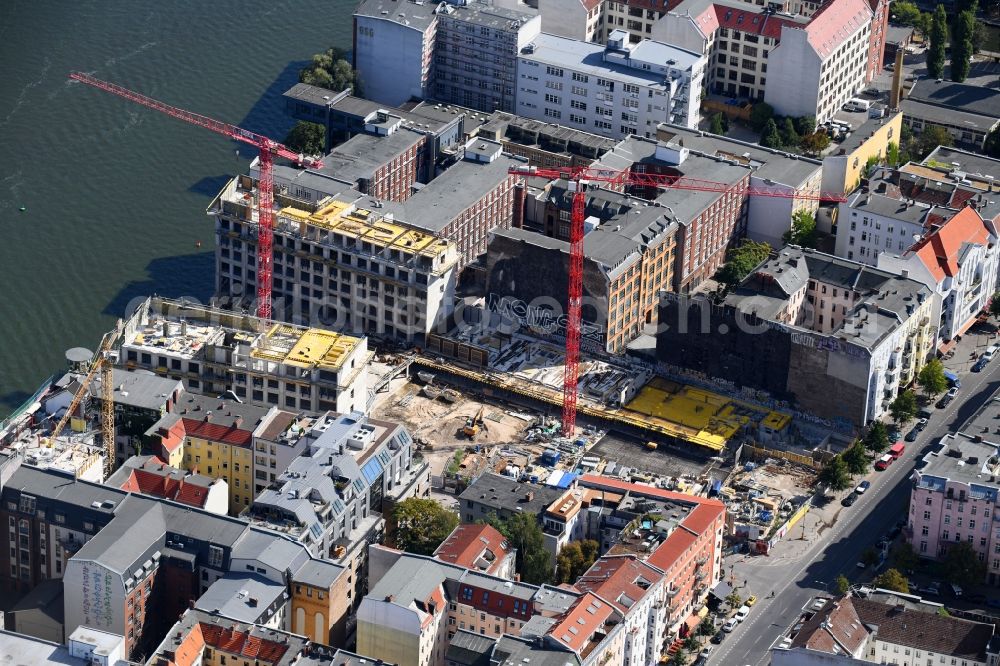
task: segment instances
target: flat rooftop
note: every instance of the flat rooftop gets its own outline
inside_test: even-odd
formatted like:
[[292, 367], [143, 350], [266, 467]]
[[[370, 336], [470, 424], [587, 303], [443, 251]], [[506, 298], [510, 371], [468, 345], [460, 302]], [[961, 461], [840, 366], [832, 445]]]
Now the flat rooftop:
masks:
[[[521, 50], [520, 58], [566, 68], [598, 77], [612, 78], [623, 83], [630, 83], [658, 89], [669, 89], [670, 81], [661, 73], [628, 66], [604, 59], [605, 49], [603, 45], [542, 33], [533, 40], [533, 50]], [[676, 63], [671, 66], [681, 70], [689, 69], [700, 60], [700, 56], [692, 52], [666, 44], [646, 40], [636, 46], [632, 57], [638, 59], [637, 51], [642, 52], [644, 61], [663, 63], [673, 59]]]
[[1000, 118], [1000, 90], [980, 86], [954, 82], [949, 80], [936, 80], [928, 78], [922, 78], [915, 82], [909, 93], [907, 99], [946, 108], [960, 110], [985, 116], [994, 119]]
[[361, 180], [371, 180], [378, 169], [419, 143], [425, 140], [425, 134], [411, 129], [403, 125], [387, 136], [367, 134], [358, 134], [333, 149], [323, 160], [323, 168], [310, 170], [323, 174], [352, 185]]
[[876, 132], [893, 120], [894, 116], [887, 116], [883, 118], [869, 118], [853, 131], [847, 139], [840, 143], [833, 156], [843, 154], [848, 156], [873, 137]]
[[917, 487], [943, 492], [948, 481], [969, 485], [971, 497], [996, 502], [1000, 489], [1000, 483], [997, 479], [997, 475], [1000, 471], [1000, 462], [997, 445], [962, 434], [948, 434], [941, 438], [937, 447], [922, 458], [923, 465], [915, 471]]
[[915, 118], [934, 123], [940, 123], [981, 132], [988, 132], [998, 123], [997, 119], [972, 111], [935, 105], [912, 99], [904, 99], [901, 103], [901, 107], [904, 117]]
[[68, 649], [64, 646], [28, 636], [0, 629], [0, 664], [7, 666], [38, 666], [44, 664], [48, 664], [72, 666], [88, 666], [89, 662], [84, 659], [71, 657]]

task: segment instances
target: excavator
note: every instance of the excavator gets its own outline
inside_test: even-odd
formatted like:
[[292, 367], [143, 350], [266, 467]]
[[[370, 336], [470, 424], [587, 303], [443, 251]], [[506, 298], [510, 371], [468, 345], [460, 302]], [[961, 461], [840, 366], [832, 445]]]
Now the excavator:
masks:
[[482, 405], [474, 417], [469, 417], [463, 429], [463, 433], [470, 439], [474, 439], [478, 434], [481, 427], [485, 427], [483, 417], [485, 409], [485, 405]]

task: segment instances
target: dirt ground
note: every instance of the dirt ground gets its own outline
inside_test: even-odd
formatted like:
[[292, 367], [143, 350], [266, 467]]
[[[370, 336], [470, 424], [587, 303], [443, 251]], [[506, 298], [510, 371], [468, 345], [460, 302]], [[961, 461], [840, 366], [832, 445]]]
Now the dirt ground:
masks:
[[[439, 398], [432, 400], [421, 394], [421, 386], [415, 383], [401, 380], [393, 383], [388, 393], [382, 394], [373, 407], [372, 417], [400, 422], [405, 424], [413, 437], [430, 445], [430, 450], [423, 450], [422, 454], [429, 463], [432, 475], [440, 475], [457, 449], [467, 449], [476, 445], [489, 448], [508, 444], [520, 446], [524, 431], [529, 424], [528, 420], [511, 415], [512, 410], [499, 405], [481, 400], [479, 396], [463, 394], [457, 402], [450, 404]], [[482, 410], [483, 427], [474, 439], [468, 438], [462, 431], [468, 420]]]
[[812, 494], [815, 483], [815, 474], [807, 470], [802, 466], [789, 463], [783, 466], [773, 463], [768, 463], [756, 467], [750, 475], [753, 479], [788, 499], [807, 496]]

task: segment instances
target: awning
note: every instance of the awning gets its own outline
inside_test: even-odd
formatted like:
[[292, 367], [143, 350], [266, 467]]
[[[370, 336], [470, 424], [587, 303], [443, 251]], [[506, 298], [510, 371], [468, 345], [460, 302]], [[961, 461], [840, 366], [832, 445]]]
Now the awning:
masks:
[[697, 614], [700, 619], [704, 619], [709, 613], [709, 609], [708, 609], [707, 605], [703, 605]]
[[710, 590], [710, 594], [719, 600], [724, 601], [728, 595], [732, 593], [732, 589], [728, 583], [722, 580]]
[[938, 346], [938, 354], [942, 355], [946, 354], [954, 348], [957, 343], [957, 340], [951, 339], [953, 340], [941, 342]]

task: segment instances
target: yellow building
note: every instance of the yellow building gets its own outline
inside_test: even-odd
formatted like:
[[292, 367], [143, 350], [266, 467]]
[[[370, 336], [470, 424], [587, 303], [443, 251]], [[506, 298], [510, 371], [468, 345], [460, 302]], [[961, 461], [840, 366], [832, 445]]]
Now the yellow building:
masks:
[[311, 642], [329, 645], [342, 645], [346, 638], [346, 620], [351, 608], [352, 585], [344, 567], [323, 560], [310, 560], [293, 576], [290, 617], [292, 632], [307, 637]]
[[229, 515], [237, 515], [252, 503], [254, 495], [254, 442], [282, 412], [274, 408], [260, 407], [223, 399], [190, 394], [185, 394], [178, 402], [174, 412], [165, 415], [149, 432], [158, 439], [158, 455], [172, 466], [226, 481], [229, 487]]
[[848, 193], [856, 188], [865, 174], [866, 165], [871, 158], [881, 160], [886, 157], [890, 144], [899, 144], [902, 124], [902, 113], [897, 113], [886, 117], [869, 119], [854, 130], [851, 135], [823, 159], [822, 176], [822, 190], [837, 193]]

